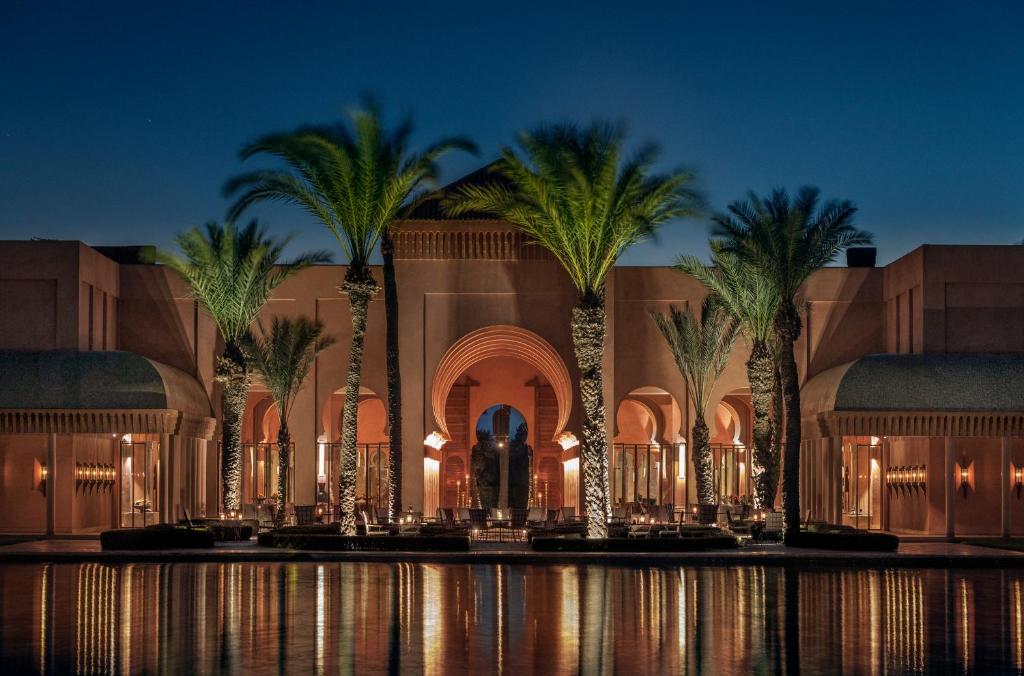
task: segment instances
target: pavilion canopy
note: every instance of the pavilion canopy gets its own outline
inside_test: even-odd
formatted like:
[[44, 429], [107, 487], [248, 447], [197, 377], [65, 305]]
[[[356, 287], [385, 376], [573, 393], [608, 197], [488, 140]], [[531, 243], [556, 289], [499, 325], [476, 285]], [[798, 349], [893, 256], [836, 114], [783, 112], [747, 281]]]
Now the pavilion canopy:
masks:
[[808, 439], [839, 435], [968, 436], [986, 436], [1021, 435], [1024, 421], [1024, 354], [875, 354], [825, 371], [813, 377], [804, 385], [801, 395], [803, 427]]
[[206, 392], [195, 378], [179, 370], [130, 352], [120, 351], [98, 352], [58, 350], [54, 351], [0, 351], [0, 432], [63, 432], [67, 433], [134, 432], [186, 433], [190, 436], [209, 437], [215, 424]]

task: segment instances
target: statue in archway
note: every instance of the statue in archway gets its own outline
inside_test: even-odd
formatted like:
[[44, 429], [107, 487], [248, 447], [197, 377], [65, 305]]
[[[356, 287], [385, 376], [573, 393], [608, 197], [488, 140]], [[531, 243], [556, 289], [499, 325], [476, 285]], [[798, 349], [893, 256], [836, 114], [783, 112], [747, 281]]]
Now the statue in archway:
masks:
[[478, 427], [476, 431], [478, 441], [471, 450], [471, 465], [474, 489], [473, 505], [482, 508], [492, 508], [498, 506], [500, 486], [500, 462], [497, 450], [490, 431]]
[[533, 449], [527, 444], [528, 434], [526, 423], [520, 423], [510, 441], [509, 448], [509, 483], [508, 492], [509, 506], [513, 508], [525, 508], [530, 506], [533, 469]]

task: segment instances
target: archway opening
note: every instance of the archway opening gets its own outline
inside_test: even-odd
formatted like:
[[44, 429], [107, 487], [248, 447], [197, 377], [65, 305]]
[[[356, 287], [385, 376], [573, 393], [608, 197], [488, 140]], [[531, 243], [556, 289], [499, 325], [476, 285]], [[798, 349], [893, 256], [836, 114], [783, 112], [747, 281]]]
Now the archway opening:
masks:
[[[357, 411], [357, 439], [356, 500], [358, 509], [385, 509], [388, 497], [388, 464], [389, 450], [386, 408], [381, 396], [368, 388], [361, 386]], [[318, 439], [315, 468], [316, 494], [316, 503], [327, 506], [339, 504], [339, 480], [345, 389], [341, 388], [333, 393], [324, 404], [321, 414], [321, 423], [324, 431]]]
[[752, 457], [750, 446], [750, 432], [752, 421], [752, 410], [748, 392], [736, 391], [724, 396], [709, 415], [710, 437], [715, 487], [719, 500], [729, 503], [738, 503], [752, 500], [754, 492]]
[[684, 505], [686, 500], [686, 436], [679, 431], [683, 428], [683, 412], [673, 396], [664, 390], [656, 387], [644, 387], [631, 391], [620, 403], [616, 410], [615, 427], [610, 472], [612, 503], [621, 509], [632, 505], [634, 509], [656, 505]]
[[[558, 414], [558, 404], [550, 385], [536, 367], [520, 359], [505, 357], [494, 357], [477, 363], [467, 369], [451, 388], [446, 404], [449, 438], [440, 451], [441, 468], [440, 507], [530, 507], [537, 464], [544, 459], [560, 460], [562, 448], [553, 438]], [[561, 473], [549, 471], [547, 496], [549, 501], [560, 500]]]
[[530, 506], [532, 498], [534, 453], [529, 441], [527, 420], [520, 411], [508, 404], [496, 404], [486, 409], [476, 420], [475, 431], [476, 442], [470, 451], [473, 503], [484, 508], [502, 507], [523, 508]]

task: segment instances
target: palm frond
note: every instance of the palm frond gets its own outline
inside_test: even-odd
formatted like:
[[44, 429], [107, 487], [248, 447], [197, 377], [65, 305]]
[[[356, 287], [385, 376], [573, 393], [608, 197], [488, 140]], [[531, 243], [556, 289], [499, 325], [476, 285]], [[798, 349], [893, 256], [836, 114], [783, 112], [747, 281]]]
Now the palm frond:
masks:
[[238, 228], [231, 222], [224, 224], [209, 222], [202, 228], [194, 227], [178, 235], [175, 240], [181, 253], [158, 252], [157, 260], [179, 273], [188, 284], [192, 295], [212, 318], [226, 342], [237, 342], [248, 330], [276, 287], [300, 270], [315, 264], [331, 261], [331, 253], [324, 251], [307, 252], [288, 262], [280, 260], [291, 237], [275, 239], [268, 235], [266, 229], [253, 219], [246, 227]]
[[739, 330], [740, 323], [718, 300], [714, 294], [709, 294], [702, 303], [699, 320], [691, 308], [681, 310], [671, 305], [667, 314], [652, 312], [651, 316], [669, 346], [678, 369], [686, 381], [688, 395], [700, 417], [705, 415], [710, 394], [726, 365]]
[[283, 163], [283, 168], [246, 173], [230, 179], [224, 186], [224, 194], [236, 197], [229, 214], [233, 219], [258, 202], [277, 201], [298, 205], [325, 227], [337, 240], [351, 268], [364, 270], [385, 229], [393, 227], [412, 198], [425, 188], [433, 187], [439, 173], [437, 162], [442, 155], [453, 150], [477, 151], [475, 145], [464, 137], [450, 137], [431, 144], [421, 153], [409, 153], [408, 146], [413, 127], [408, 117], [390, 130], [385, 128], [379, 108], [373, 100], [364, 98], [363, 107], [350, 112], [348, 120], [339, 125], [303, 126], [291, 132], [267, 134], [246, 145], [241, 152], [242, 160], [257, 155], [270, 155]]
[[301, 388], [318, 354], [335, 342], [334, 338], [326, 333], [322, 322], [302, 316], [294, 318], [274, 317], [269, 330], [259, 321], [255, 331], [247, 332], [241, 341], [263, 383], [270, 392], [277, 406], [280, 419], [287, 422], [296, 395]]
[[493, 168], [505, 181], [463, 186], [444, 200], [444, 207], [451, 216], [472, 211], [488, 212], [517, 226], [532, 242], [548, 250], [560, 262], [581, 294], [597, 294], [611, 268], [627, 248], [653, 234], [659, 226], [671, 220], [696, 215], [704, 205], [692, 173], [679, 170], [661, 176], [650, 173], [658, 151], [652, 144], [643, 147], [626, 160], [621, 159], [625, 133], [623, 126], [596, 122], [585, 128], [569, 124], [542, 127], [519, 135], [517, 148], [505, 148]]

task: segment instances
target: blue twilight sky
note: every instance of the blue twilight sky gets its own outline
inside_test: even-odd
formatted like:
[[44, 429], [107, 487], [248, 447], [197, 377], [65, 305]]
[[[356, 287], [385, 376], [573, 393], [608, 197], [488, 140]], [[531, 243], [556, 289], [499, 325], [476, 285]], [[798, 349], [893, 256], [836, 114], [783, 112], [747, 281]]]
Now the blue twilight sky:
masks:
[[[0, 0], [0, 238], [77, 238], [94, 244], [169, 243], [176, 230], [225, 214], [220, 188], [229, 175], [262, 162], [238, 162], [238, 147], [259, 133], [334, 119], [365, 90], [373, 90], [389, 112], [414, 112], [419, 143], [450, 133], [467, 133], [482, 147], [482, 158], [453, 157], [443, 165], [448, 180], [493, 157], [517, 130], [540, 122], [601, 116], [628, 120], [634, 139], [661, 142], [666, 165], [695, 166], [715, 210], [751, 190], [816, 183], [826, 196], [850, 198], [860, 206], [859, 225], [875, 233], [884, 263], [923, 243], [1011, 243], [1024, 236], [1024, 2], [613, 2], [417, 3], [273, 2], [58, 2]], [[667, 227], [657, 242], [638, 246], [623, 259], [628, 264], [667, 264], [679, 251], [706, 253], [706, 222], [681, 222]], [[279, 206], [255, 209], [278, 232], [298, 231], [297, 247], [335, 247], [332, 239], [296, 209]]]

